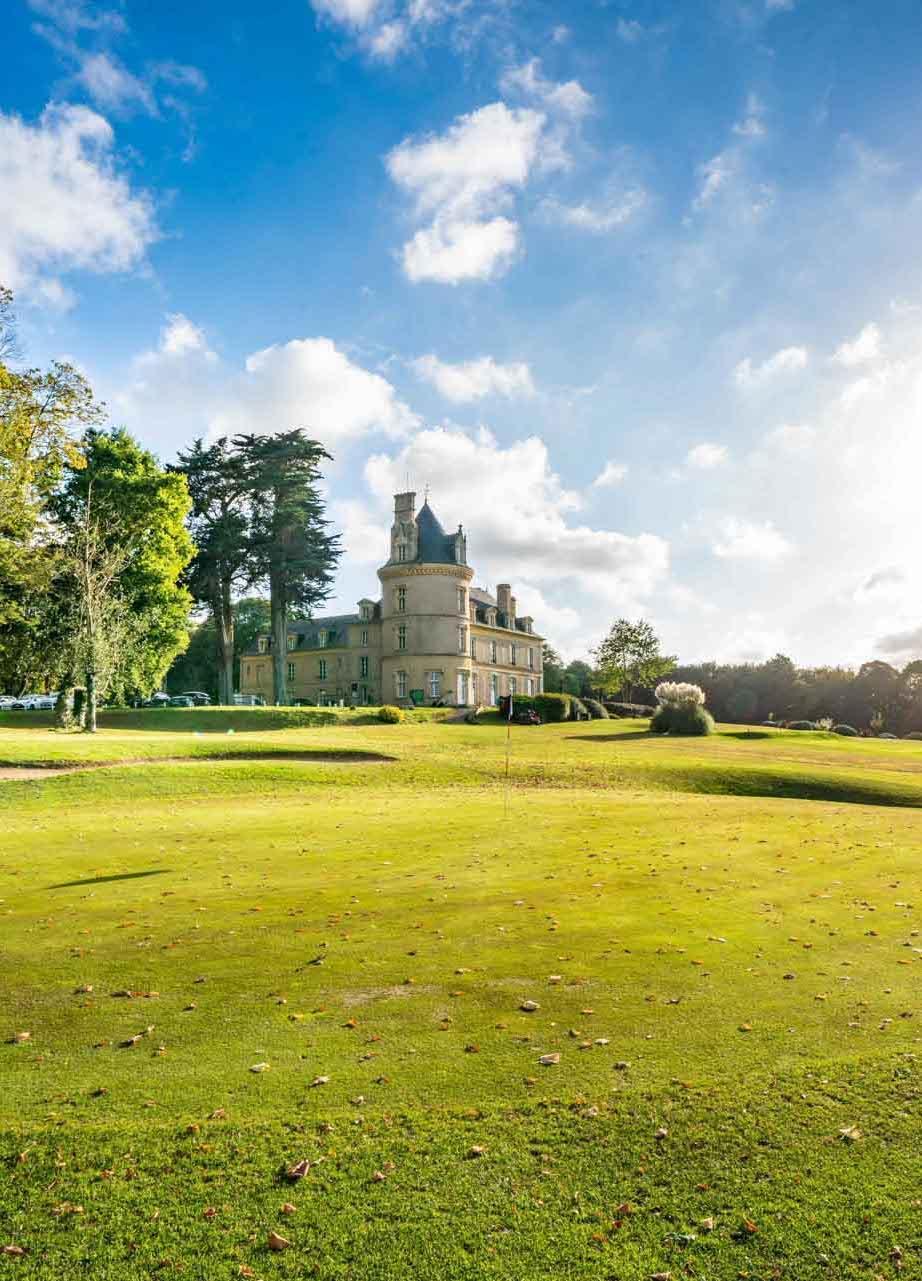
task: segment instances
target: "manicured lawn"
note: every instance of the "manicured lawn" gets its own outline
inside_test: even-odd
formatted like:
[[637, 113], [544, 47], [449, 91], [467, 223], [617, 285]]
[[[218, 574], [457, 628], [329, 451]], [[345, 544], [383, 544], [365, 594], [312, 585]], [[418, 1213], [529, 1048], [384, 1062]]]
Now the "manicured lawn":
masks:
[[[922, 744], [844, 740], [820, 734], [748, 734], [731, 726], [713, 740], [656, 740], [634, 722], [513, 729], [507, 788], [504, 725], [334, 723], [283, 728], [274, 709], [240, 709], [190, 722], [185, 711], [114, 716], [96, 739], [58, 735], [24, 715], [0, 724], [0, 763], [123, 763], [0, 785], [0, 1241], [29, 1251], [0, 1257], [0, 1277], [94, 1277], [555, 1278], [873, 1278], [922, 1274], [922, 1190], [918, 1178], [922, 1033]], [[313, 1165], [303, 1180], [287, 1182], [283, 1169], [305, 1156]], [[292, 1242], [284, 1251], [266, 1248], [271, 1229]], [[327, 759], [338, 752], [378, 754], [383, 760]]]

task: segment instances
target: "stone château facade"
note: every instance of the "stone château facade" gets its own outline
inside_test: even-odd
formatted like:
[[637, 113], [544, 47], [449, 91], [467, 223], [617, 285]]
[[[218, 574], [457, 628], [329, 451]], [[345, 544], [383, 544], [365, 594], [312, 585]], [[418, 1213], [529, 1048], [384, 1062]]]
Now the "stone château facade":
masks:
[[[446, 534], [426, 500], [417, 515], [414, 492], [396, 494], [388, 561], [378, 570], [381, 599], [360, 599], [357, 613], [290, 623], [287, 638], [288, 690], [291, 701], [308, 700], [319, 705], [395, 703], [402, 706], [442, 704], [492, 706], [507, 693], [534, 694], [542, 692], [543, 637], [534, 632], [532, 618], [517, 616], [515, 599], [508, 584], [499, 584], [495, 596], [472, 585], [474, 572], [467, 562], [466, 537], [460, 525], [456, 533]], [[265, 634], [241, 659], [240, 693], [273, 698], [271, 637]]]

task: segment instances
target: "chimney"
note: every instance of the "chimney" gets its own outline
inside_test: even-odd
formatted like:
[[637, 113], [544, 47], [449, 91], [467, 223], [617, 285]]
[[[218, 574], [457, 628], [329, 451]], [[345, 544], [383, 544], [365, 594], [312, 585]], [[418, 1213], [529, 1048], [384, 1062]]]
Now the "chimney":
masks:
[[395, 502], [395, 517], [404, 520], [409, 521], [414, 519], [416, 494], [412, 491], [395, 494], [394, 498]]
[[496, 593], [497, 597], [497, 606], [499, 611], [507, 615], [511, 614], [512, 610], [511, 584], [503, 583], [497, 585]]
[[510, 607], [509, 611], [510, 615], [510, 621], [514, 624], [516, 616], [516, 598], [513, 596], [510, 597]]

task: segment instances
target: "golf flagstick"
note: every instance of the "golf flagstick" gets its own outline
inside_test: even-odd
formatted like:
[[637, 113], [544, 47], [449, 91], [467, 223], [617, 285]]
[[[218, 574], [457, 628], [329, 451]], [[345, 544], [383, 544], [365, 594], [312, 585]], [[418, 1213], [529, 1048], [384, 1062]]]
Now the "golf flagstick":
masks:
[[511, 725], [514, 702], [514, 695], [510, 692], [508, 696], [507, 733], [506, 741], [505, 764], [504, 809], [504, 819], [508, 819], [509, 786]]

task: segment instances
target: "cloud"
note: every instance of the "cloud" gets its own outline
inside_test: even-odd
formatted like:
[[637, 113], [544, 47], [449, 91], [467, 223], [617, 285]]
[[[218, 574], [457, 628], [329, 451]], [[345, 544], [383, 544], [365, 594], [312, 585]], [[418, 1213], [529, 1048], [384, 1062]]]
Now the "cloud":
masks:
[[623, 17], [619, 17], [616, 27], [616, 33], [619, 39], [624, 43], [633, 44], [639, 41], [645, 33], [645, 29], [639, 21], [632, 19], [626, 19]]
[[756, 95], [750, 93], [747, 103], [746, 117], [734, 124], [733, 131], [736, 135], [745, 138], [759, 138], [764, 136], [766, 131], [763, 119], [764, 107]]
[[202, 330], [181, 313], [168, 317], [156, 347], [135, 357], [126, 385], [108, 398], [127, 426], [155, 442], [161, 451], [185, 446], [196, 436], [230, 435], [240, 432], [270, 433], [300, 427], [335, 452], [359, 439], [378, 433], [396, 439], [415, 429], [419, 422], [385, 378], [356, 364], [329, 337], [298, 338], [251, 353], [240, 366], [227, 364], [210, 346]]
[[831, 358], [834, 363], [847, 368], [855, 367], [878, 359], [881, 355], [881, 331], [876, 323], [868, 323], [854, 340], [840, 345]]
[[875, 643], [875, 647], [878, 652], [906, 661], [922, 657], [922, 624], [903, 631], [887, 634], [879, 638]]
[[751, 358], [746, 358], [738, 363], [733, 372], [733, 378], [736, 386], [743, 390], [749, 391], [759, 389], [777, 377], [804, 369], [809, 361], [808, 353], [805, 347], [792, 346], [780, 350], [760, 365], [754, 365]]
[[381, 0], [311, 0], [312, 7], [318, 14], [355, 28], [363, 28], [369, 25], [382, 6]]
[[525, 362], [499, 363], [489, 356], [457, 364], [444, 363], [431, 353], [409, 362], [418, 377], [432, 385], [447, 399], [456, 403], [469, 403], [493, 395], [511, 399], [534, 396], [535, 390], [529, 366]]
[[554, 82], [542, 76], [540, 59], [533, 58], [520, 66], [507, 70], [501, 80], [501, 88], [504, 94], [511, 96], [518, 94], [536, 101], [551, 112], [560, 112], [574, 119], [579, 119], [588, 113], [593, 103], [593, 98], [578, 81]]
[[115, 163], [113, 130], [105, 119], [87, 107], [51, 103], [33, 125], [16, 116], [0, 114], [0, 279], [13, 288], [48, 300], [51, 294], [64, 292], [61, 284], [48, 282], [58, 274], [79, 270], [98, 273], [125, 272], [138, 265], [158, 234], [152, 201], [146, 193], [136, 191]]
[[131, 73], [116, 59], [108, 53], [103, 52], [83, 56], [75, 80], [83, 86], [97, 105], [107, 110], [123, 110], [135, 104], [153, 116], [157, 110], [155, 99], [150, 87]]
[[507, 269], [519, 247], [519, 224], [497, 212], [509, 204], [515, 189], [523, 187], [538, 159], [538, 145], [545, 122], [544, 115], [527, 108], [511, 109], [499, 101], [457, 118], [444, 134], [402, 141], [385, 159], [390, 178], [415, 200], [416, 218], [432, 220], [403, 245], [402, 262], [405, 274], [414, 282], [428, 280], [454, 284], [467, 280], [487, 280]]
[[67, 34], [74, 35], [83, 30], [90, 30], [98, 32], [121, 33], [127, 29], [123, 16], [114, 9], [108, 10], [86, 0], [28, 0], [29, 8], [41, 17], [46, 18]]
[[724, 446], [709, 442], [704, 442], [689, 449], [686, 458], [687, 465], [697, 469], [708, 470], [724, 465], [728, 458], [728, 449]]
[[733, 151], [724, 151], [714, 156], [710, 160], [699, 165], [697, 172], [700, 180], [699, 190], [694, 202], [694, 208], [699, 210], [707, 207], [736, 174], [738, 170], [738, 158]]
[[781, 424], [768, 433], [765, 439], [767, 445], [787, 454], [799, 454], [806, 453], [816, 441], [816, 430], [808, 424]]
[[753, 561], [771, 563], [785, 558], [794, 552], [792, 544], [777, 530], [771, 520], [757, 523], [730, 516], [718, 521], [717, 534], [711, 545], [714, 555], [722, 559]]
[[750, 192], [745, 177], [749, 150], [755, 142], [765, 136], [766, 131], [763, 119], [764, 107], [756, 95], [749, 94], [744, 117], [733, 124], [731, 131], [738, 141], [720, 151], [697, 167], [698, 189], [692, 205], [694, 210], [700, 212], [712, 205], [719, 196], [737, 188], [737, 196], [741, 197], [740, 210], [750, 215], [762, 213], [770, 197], [770, 189], [764, 185]]
[[571, 522], [570, 517], [582, 507], [579, 495], [566, 489], [551, 467], [546, 444], [536, 435], [503, 446], [485, 429], [471, 435], [454, 426], [419, 431], [399, 453], [373, 455], [366, 464], [365, 478], [378, 510], [384, 514], [409, 473], [413, 484], [431, 483], [431, 504], [447, 529], [460, 519], [470, 531], [469, 555], [482, 583], [525, 580], [556, 599], [562, 581], [592, 596], [593, 608], [605, 611], [615, 604], [626, 611], [646, 599], [667, 574], [670, 552], [665, 539], [647, 533], [634, 536]]
[[628, 472], [628, 465], [609, 460], [592, 483], [594, 488], [610, 487], [622, 483]]
[[541, 210], [551, 221], [580, 230], [601, 234], [626, 225], [647, 204], [648, 198], [645, 189], [634, 187], [604, 203], [585, 202], [575, 205], [565, 204], [553, 198], [548, 198], [541, 202]]

